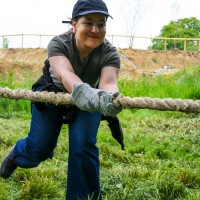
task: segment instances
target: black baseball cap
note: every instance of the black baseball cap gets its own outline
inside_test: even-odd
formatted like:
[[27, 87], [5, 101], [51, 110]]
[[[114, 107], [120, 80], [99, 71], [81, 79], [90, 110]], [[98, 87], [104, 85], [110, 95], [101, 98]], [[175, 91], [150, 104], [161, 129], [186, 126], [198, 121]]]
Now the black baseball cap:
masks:
[[[108, 9], [105, 3], [101, 0], [78, 0], [76, 4], [74, 6], [72, 14], [72, 19], [74, 19], [80, 16], [93, 13], [100, 13], [104, 14], [108, 17], [113, 17], [108, 13]], [[68, 23], [71, 21], [61, 21], [64, 23]]]

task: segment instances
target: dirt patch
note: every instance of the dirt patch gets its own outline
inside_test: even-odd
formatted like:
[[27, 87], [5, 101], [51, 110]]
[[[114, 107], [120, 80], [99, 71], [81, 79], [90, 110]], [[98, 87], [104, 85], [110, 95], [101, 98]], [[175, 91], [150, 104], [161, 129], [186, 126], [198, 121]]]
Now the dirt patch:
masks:
[[158, 51], [142, 50], [124, 49], [119, 51], [121, 57], [122, 65], [120, 74], [122, 77], [125, 76], [131, 77], [135, 75], [142, 74], [149, 74], [151, 75], [158, 74], [162, 73], [163, 74], [173, 73], [181, 69], [186, 68], [194, 67], [196, 65], [200, 64], [200, 52], [186, 52], [180, 51], [176, 49], [169, 51]]
[[[189, 68], [194, 66], [200, 64], [200, 51], [194, 52], [186, 52], [180, 51], [176, 49], [169, 51], [158, 51], [142, 50], [124, 49], [120, 49], [119, 52], [121, 59], [121, 65], [120, 78], [131, 78], [139, 74], [160, 74], [160, 73], [164, 74], [173, 73], [181, 69], [185, 68]], [[46, 49], [36, 48], [38, 49], [0, 49], [0, 73], [6, 74], [10, 71], [15, 72], [19, 77], [25, 73], [29, 71], [36, 72], [42, 71], [44, 61], [47, 57]]]
[[47, 56], [46, 51], [45, 49], [41, 49], [37, 48], [39, 49], [1, 49], [0, 52], [0, 73], [3, 74], [7, 74], [11, 72], [15, 74], [16, 77], [20, 79], [24, 74], [32, 72], [33, 74], [41, 72], [42, 74], [42, 70], [43, 64]]

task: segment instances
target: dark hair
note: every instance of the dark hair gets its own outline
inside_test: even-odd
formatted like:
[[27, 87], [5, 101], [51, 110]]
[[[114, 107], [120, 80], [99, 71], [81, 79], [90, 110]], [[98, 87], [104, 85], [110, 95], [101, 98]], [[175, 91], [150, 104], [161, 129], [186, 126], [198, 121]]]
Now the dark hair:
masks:
[[[68, 18], [68, 20], [67, 21], [63, 20], [62, 23], [67, 23], [71, 25], [72, 25], [72, 18]], [[74, 20], [77, 22], [81, 16], [79, 16], [73, 19]]]
[[[68, 18], [68, 20], [67, 21], [63, 20], [62, 23], [67, 23], [71, 25], [72, 25], [72, 19], [73, 18]], [[82, 16], [77, 16], [77, 17], [73, 19], [74, 20], [77, 22]], [[108, 18], [108, 16], [104, 16], [106, 17], [106, 22]]]

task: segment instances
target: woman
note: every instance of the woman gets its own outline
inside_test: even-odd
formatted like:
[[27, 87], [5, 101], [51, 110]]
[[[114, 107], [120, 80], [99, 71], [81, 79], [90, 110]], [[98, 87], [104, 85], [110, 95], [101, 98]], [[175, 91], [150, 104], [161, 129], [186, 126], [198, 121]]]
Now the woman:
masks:
[[[47, 47], [49, 68], [48, 69], [52, 82], [43, 84], [45, 73], [39, 81], [42, 84], [35, 84], [34, 90], [43, 90], [51, 85], [54, 91], [70, 92], [74, 102], [77, 107], [75, 120], [69, 124], [69, 153], [68, 168], [67, 189], [66, 200], [87, 199], [89, 197], [95, 200], [101, 198], [99, 174], [99, 160], [98, 149], [96, 146], [96, 137], [102, 114], [106, 116], [116, 116], [123, 108], [117, 107], [112, 103], [112, 99], [119, 95], [117, 81], [120, 64], [119, 56], [115, 48], [105, 39], [106, 31], [106, 22], [109, 15], [108, 10], [105, 4], [102, 0], [78, 0], [74, 7], [71, 21], [72, 29], [67, 32], [52, 39]], [[3, 178], [9, 178], [17, 167], [29, 168], [38, 166], [40, 162], [53, 157], [53, 151], [56, 147], [57, 141], [62, 125], [63, 118], [67, 113], [68, 108], [61, 106], [57, 106], [50, 104], [45, 105], [32, 104], [32, 117], [30, 130], [27, 137], [18, 141], [10, 153], [4, 160], [0, 169], [0, 173]]]

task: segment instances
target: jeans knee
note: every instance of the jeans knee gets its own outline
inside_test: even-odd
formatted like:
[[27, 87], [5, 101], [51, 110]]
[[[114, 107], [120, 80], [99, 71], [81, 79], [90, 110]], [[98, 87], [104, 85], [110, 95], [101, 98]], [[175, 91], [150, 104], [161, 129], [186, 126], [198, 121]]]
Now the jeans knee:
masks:
[[52, 158], [53, 156], [53, 152], [47, 149], [46, 150], [38, 151], [40, 150], [33, 152], [32, 153], [33, 158], [32, 156], [32, 158], [36, 161], [42, 162], [43, 161], [49, 158]]

